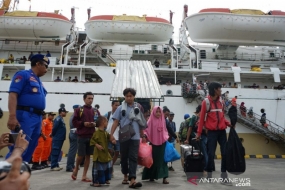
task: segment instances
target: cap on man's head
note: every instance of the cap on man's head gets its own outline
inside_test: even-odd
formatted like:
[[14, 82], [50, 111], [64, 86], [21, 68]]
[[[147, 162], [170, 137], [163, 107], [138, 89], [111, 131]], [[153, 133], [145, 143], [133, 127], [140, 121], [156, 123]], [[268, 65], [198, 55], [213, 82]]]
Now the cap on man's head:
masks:
[[76, 109], [80, 107], [80, 105], [75, 105], [74, 104], [73, 109]]
[[189, 114], [185, 114], [184, 117], [184, 119], [187, 119], [191, 116]]
[[48, 112], [48, 115], [53, 115], [51, 116], [57, 115], [53, 112]]
[[68, 113], [68, 111], [65, 111], [67, 110], [63, 107], [64, 108], [60, 108], [58, 111], [59, 115], [61, 112], [65, 112]]
[[61, 103], [60, 105], [60, 109], [58, 111], [59, 115], [62, 111], [63, 112], [67, 113], [69, 111], [66, 111], [65, 106], [65, 104]]
[[171, 111], [169, 115], [176, 115], [172, 112]]
[[50, 61], [49, 61], [48, 57], [44, 56], [46, 55], [39, 54], [35, 54], [37, 55], [33, 55], [31, 59], [31, 61], [35, 61], [33, 60], [39, 61], [43, 61], [47, 63], [49, 66]]

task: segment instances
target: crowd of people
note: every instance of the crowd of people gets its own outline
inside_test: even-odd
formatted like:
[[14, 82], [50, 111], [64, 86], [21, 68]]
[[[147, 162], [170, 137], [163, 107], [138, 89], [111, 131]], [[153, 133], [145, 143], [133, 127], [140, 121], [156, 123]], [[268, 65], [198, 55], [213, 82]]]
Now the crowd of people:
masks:
[[[226, 127], [235, 127], [235, 121], [228, 122], [224, 116], [225, 101], [220, 98], [224, 96], [226, 101], [229, 93], [222, 95], [222, 85], [216, 82], [207, 83], [202, 85], [207, 86], [209, 94], [197, 108], [191, 119], [189, 114], [184, 115], [185, 121], [181, 123], [178, 137], [175, 133], [176, 125], [173, 119], [175, 114], [166, 107], [155, 106], [149, 111], [144, 109], [139, 103], [135, 102], [136, 90], [132, 88], [126, 88], [123, 92], [124, 102], [112, 101], [111, 110], [103, 116], [99, 111], [100, 105], [92, 106], [95, 97], [92, 92], [83, 93], [83, 106], [73, 105], [74, 112], [70, 119], [70, 148], [68, 154], [66, 171], [71, 173], [71, 179], [77, 180], [79, 167], [84, 159], [84, 167], [81, 182], [89, 182], [91, 186], [98, 187], [105, 184], [109, 185], [113, 174], [113, 166], [120, 153], [120, 158], [122, 177], [122, 184], [134, 188], [142, 187], [142, 183], [137, 180], [138, 154], [141, 143], [149, 143], [152, 147], [152, 153], [153, 165], [143, 168], [142, 179], [152, 181], [162, 179], [162, 184], [169, 184], [168, 177], [168, 171], [175, 171], [171, 163], [165, 163], [165, 147], [170, 143], [190, 144], [196, 146], [193, 138], [201, 142], [201, 150], [205, 156], [204, 176], [212, 179], [212, 171], [215, 170], [214, 159], [217, 143], [220, 144], [222, 157], [221, 176], [223, 185], [231, 185], [227, 176], [225, 160], [225, 148], [227, 140]], [[8, 143], [6, 133], [1, 136], [0, 147], [9, 146], [9, 152], [6, 157], [7, 161], [13, 164], [13, 168], [6, 176], [4, 180], [0, 180], [0, 189], [9, 189], [9, 183], [13, 185], [14, 189], [28, 189], [28, 179], [30, 174], [24, 171], [24, 175], [13, 176], [15, 181], [11, 180], [11, 173], [20, 170], [18, 163], [22, 161], [28, 162], [33, 159], [33, 169], [41, 169], [49, 166], [52, 172], [64, 169], [59, 166], [59, 160], [62, 146], [66, 136], [67, 129], [63, 119], [68, 112], [63, 104], [59, 107], [58, 116], [54, 119], [54, 112], [48, 112], [48, 118], [45, 118], [45, 97], [47, 93], [39, 78], [47, 72], [49, 61], [44, 55], [38, 54], [31, 57], [31, 69], [17, 72], [12, 79], [9, 91], [9, 116], [7, 124], [12, 133], [20, 133], [14, 145]], [[88, 171], [91, 155], [93, 155], [92, 179], [88, 178]], [[245, 114], [246, 109], [243, 103], [241, 111]], [[234, 108], [236, 99], [230, 102]], [[47, 162], [50, 155], [51, 165]]]

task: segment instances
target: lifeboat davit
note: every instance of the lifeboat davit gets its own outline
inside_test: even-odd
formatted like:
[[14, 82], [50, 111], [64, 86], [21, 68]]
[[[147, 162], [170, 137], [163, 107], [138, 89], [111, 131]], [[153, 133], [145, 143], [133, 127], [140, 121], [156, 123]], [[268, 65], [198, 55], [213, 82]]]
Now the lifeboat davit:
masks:
[[285, 12], [279, 11], [270, 11], [268, 14], [258, 10], [253, 10], [243, 9], [233, 10], [222, 8], [212, 8], [208, 9], [203, 9], [198, 13], [185, 18], [185, 22], [187, 26], [190, 38], [195, 42], [202, 43], [212, 43], [226, 45], [271, 45], [275, 46], [284, 45], [285, 39]]
[[70, 28], [73, 26], [69, 19], [61, 15], [55, 13], [37, 12], [21, 11], [7, 12], [6, 14], [4, 10], [0, 10], [0, 39], [3, 40], [55, 40], [66, 39], [66, 35], [70, 33]]
[[146, 43], [168, 43], [172, 36], [173, 31], [173, 27], [170, 22], [164, 19], [156, 17], [149, 17], [145, 16], [141, 17], [137, 16], [130, 16], [124, 15], [120, 16], [108, 15], [101, 15], [99, 16], [95, 16], [90, 18], [85, 24], [86, 31], [87, 35], [91, 40], [99, 42], [129, 43], [139, 43], [137, 44]]

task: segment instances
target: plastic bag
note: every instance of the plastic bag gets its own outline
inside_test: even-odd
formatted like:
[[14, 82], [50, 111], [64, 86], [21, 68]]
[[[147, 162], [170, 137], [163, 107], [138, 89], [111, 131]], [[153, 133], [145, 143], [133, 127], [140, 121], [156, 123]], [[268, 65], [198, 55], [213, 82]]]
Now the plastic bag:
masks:
[[138, 154], [138, 165], [145, 166], [145, 167], [149, 168], [151, 167], [153, 163], [152, 152], [152, 146], [146, 143], [142, 143], [141, 141]]
[[234, 128], [231, 128], [230, 131], [226, 147], [226, 167], [228, 172], [232, 174], [237, 175], [244, 173], [246, 169], [246, 165], [244, 155], [245, 157], [245, 150]]
[[168, 142], [167, 140], [166, 143], [164, 156], [164, 160], [167, 164], [167, 162], [172, 162], [177, 160], [180, 159], [180, 156], [176, 149], [174, 148], [173, 144]]

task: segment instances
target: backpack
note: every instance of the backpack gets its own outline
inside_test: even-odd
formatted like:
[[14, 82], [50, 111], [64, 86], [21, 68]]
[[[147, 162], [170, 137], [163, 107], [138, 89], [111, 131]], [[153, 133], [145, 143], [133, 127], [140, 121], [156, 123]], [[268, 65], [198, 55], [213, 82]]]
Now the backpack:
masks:
[[107, 117], [108, 122], [109, 121], [111, 113], [111, 111], [109, 111]]
[[[81, 118], [83, 114], [84, 108], [84, 106], [81, 106], [79, 110], [79, 118]], [[95, 118], [95, 114], [94, 112], [94, 116]]]
[[[207, 98], [203, 99], [205, 100], [206, 106], [206, 112], [204, 121], [206, 121], [207, 117], [207, 114], [211, 111], [210, 100]], [[221, 103], [222, 107], [222, 113], [224, 109], [224, 104], [221, 98], [219, 98], [219, 102]], [[220, 109], [211, 109], [213, 110], [220, 111]]]
[[3, 116], [3, 112], [1, 108], [0, 109], [0, 118], [4, 117]]
[[187, 137], [188, 127], [191, 120], [191, 118], [189, 118], [187, 119], [180, 124], [180, 138], [182, 139], [186, 139]]

